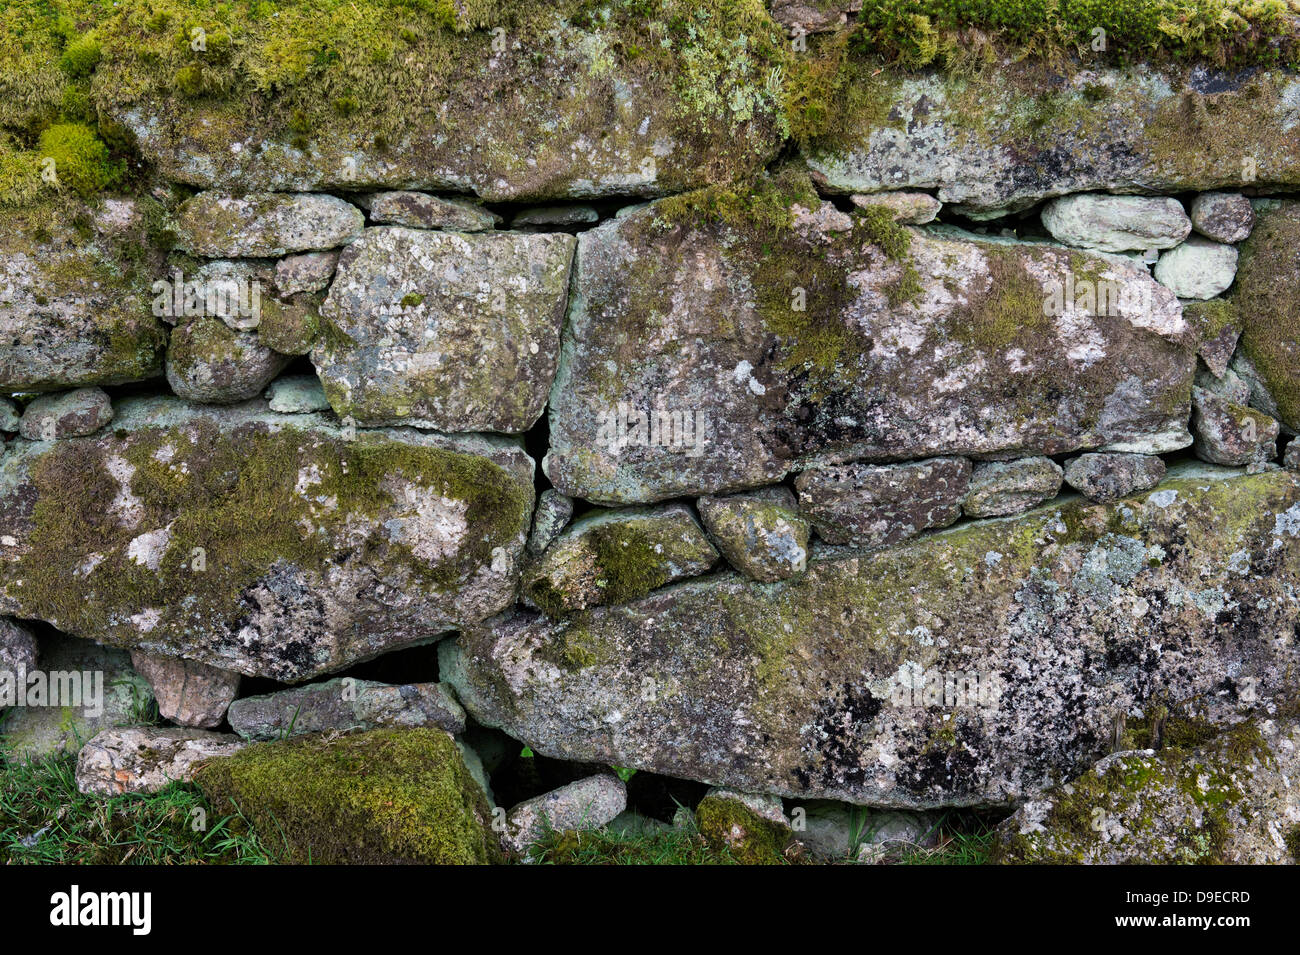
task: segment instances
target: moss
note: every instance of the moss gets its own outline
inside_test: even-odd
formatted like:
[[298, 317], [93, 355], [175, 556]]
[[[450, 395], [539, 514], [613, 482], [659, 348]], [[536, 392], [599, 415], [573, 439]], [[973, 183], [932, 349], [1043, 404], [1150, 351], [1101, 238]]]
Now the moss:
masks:
[[592, 529], [587, 537], [596, 562], [596, 586], [603, 588], [607, 603], [622, 603], [642, 597], [671, 580], [671, 573], [660, 542], [632, 522], [613, 522]]
[[88, 77], [98, 65], [102, 56], [102, 50], [98, 40], [92, 32], [70, 41], [64, 50], [59, 62], [60, 66], [69, 77], [76, 79]]
[[1225, 328], [1238, 326], [1238, 311], [1236, 303], [1226, 299], [1211, 299], [1206, 301], [1191, 302], [1183, 306], [1184, 317], [1197, 331], [1199, 339], [1206, 342], [1214, 340]]
[[58, 181], [85, 197], [117, 183], [124, 174], [123, 164], [112, 160], [107, 147], [91, 128], [79, 123], [61, 123], [49, 127], [41, 134], [37, 150], [42, 158], [52, 159]]
[[979, 246], [986, 257], [990, 278], [989, 287], [983, 295], [973, 295], [969, 303], [958, 312], [951, 327], [954, 335], [991, 352], [1002, 351], [1019, 342], [1025, 342], [1039, 336], [1047, 321], [1044, 310], [1045, 293], [1038, 281], [1026, 269], [1024, 257], [1033, 253], [1025, 247], [1002, 246], [990, 243]]
[[1300, 824], [1289, 827], [1284, 838], [1289, 853], [1293, 862], [1300, 863]]
[[421, 305], [425, 299], [422, 294], [411, 292], [406, 295], [401, 299], [400, 303], [402, 307], [415, 307]]
[[[260, 319], [257, 331], [259, 341], [265, 346], [281, 354], [290, 355], [303, 355], [310, 352], [322, 335], [322, 322], [319, 312], [322, 295], [297, 295], [289, 303], [270, 298], [262, 298]], [[343, 344], [338, 340], [343, 337], [349, 343], [353, 342], [332, 324], [326, 324], [333, 333], [336, 344]]]
[[470, 774], [452, 737], [435, 729], [413, 728], [376, 730], [337, 738], [310, 737], [252, 745], [230, 757], [211, 761], [196, 774], [195, 781], [220, 812], [240, 812], [272, 851], [282, 851], [284, 861], [299, 864], [486, 864], [500, 861], [500, 850], [489, 827], [490, 811], [484, 795]]
[[1241, 246], [1233, 301], [1243, 326], [1240, 347], [1255, 366], [1276, 403], [1284, 423], [1293, 429], [1300, 424], [1300, 322], [1300, 302], [1295, 295], [1295, 285], [1300, 269], [1294, 263], [1300, 248], [1300, 203], [1287, 203], [1274, 209], [1260, 211], [1252, 234]]
[[737, 799], [715, 796], [705, 796], [696, 809], [699, 831], [708, 844], [716, 850], [729, 852], [741, 865], [780, 865], [786, 862], [785, 851], [790, 842], [789, 830], [758, 815]]

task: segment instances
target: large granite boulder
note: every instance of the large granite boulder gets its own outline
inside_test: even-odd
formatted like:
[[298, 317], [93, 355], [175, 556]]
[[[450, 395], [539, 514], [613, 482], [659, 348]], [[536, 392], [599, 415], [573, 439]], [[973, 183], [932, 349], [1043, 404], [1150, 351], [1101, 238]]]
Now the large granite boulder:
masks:
[[1300, 182], [1300, 157], [1291, 137], [1300, 104], [1300, 78], [1285, 71], [1255, 70], [1232, 74], [1195, 67], [1158, 68], [1147, 66], [1078, 70], [1064, 76], [1042, 61], [1003, 62], [979, 71], [882, 72], [869, 58], [851, 59], [845, 68], [833, 131], [805, 149], [814, 176], [830, 190], [848, 193], [920, 188], [937, 190], [939, 200], [976, 216], [1026, 208], [1045, 198], [1087, 191], [1172, 193], [1237, 186], [1295, 185]]
[[575, 239], [565, 234], [461, 234], [393, 227], [368, 228], [361, 239], [341, 255], [337, 275], [321, 311], [323, 335], [312, 356], [330, 402], [338, 414], [364, 425], [409, 424], [449, 432], [486, 431], [520, 433], [529, 429], [544, 409], [555, 372]]
[[754, 198], [743, 203], [719, 189], [657, 202], [579, 235], [571, 301], [550, 408], [551, 447], [543, 466], [560, 492], [603, 503], [645, 502], [687, 494], [712, 494], [769, 484], [815, 459], [889, 461], [947, 454], [1005, 458], [1095, 449], [1158, 453], [1184, 448], [1197, 341], [1174, 296], [1132, 262], [1052, 245], [994, 241], [949, 229], [914, 229], [895, 224], [888, 210], [838, 211], [793, 175], [757, 184]]
[[171, 398], [120, 401], [111, 432], [51, 443], [14, 442], [0, 465], [0, 612], [47, 621], [67, 633], [91, 634], [104, 643], [187, 658], [225, 670], [295, 682], [498, 613], [513, 602], [519, 561], [531, 518], [533, 462], [516, 442], [480, 436], [448, 437], [405, 430], [355, 431], [321, 415], [270, 413], [260, 399], [229, 408], [197, 408]]
[[798, 579], [763, 585], [730, 574], [682, 584], [624, 606], [595, 608], [558, 621], [526, 613], [502, 616], [439, 645], [442, 678], [452, 683], [468, 713], [548, 756], [636, 768], [750, 791], [904, 808], [1012, 803], [1077, 776], [1109, 751], [1117, 723], [1145, 712], [1154, 697], [1195, 702], [1208, 726], [1236, 722], [1242, 711], [1292, 694], [1300, 651], [1290, 639], [1300, 611], [1289, 595], [1300, 581], [1300, 478], [1282, 469], [1253, 475], [1195, 464], [1175, 469], [1158, 488], [1106, 505], [1073, 498], [1012, 517], [970, 522], [871, 553], [823, 549]]

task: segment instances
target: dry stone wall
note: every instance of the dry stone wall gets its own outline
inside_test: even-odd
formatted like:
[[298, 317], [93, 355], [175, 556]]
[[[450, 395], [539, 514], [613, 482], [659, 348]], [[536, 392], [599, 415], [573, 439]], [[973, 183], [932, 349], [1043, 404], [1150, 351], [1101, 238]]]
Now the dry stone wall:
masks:
[[[840, 839], [850, 807], [915, 814], [956, 807], [1010, 811], [999, 849], [1011, 861], [1285, 861], [1300, 843], [1300, 797], [1276, 785], [1294, 746], [1300, 650], [1300, 93], [1294, 4], [1246, 65], [1187, 50], [1144, 58], [1024, 56], [992, 44], [980, 63], [899, 60], [872, 6], [859, 3], [609, 2], [494, 18], [492, 3], [398, 10], [391, 33], [326, 3], [320, 50], [294, 48], [282, 23], [106, 16], [50, 44], [94, 44], [92, 65], [29, 66], [27, 110], [0, 111], [6, 195], [0, 212], [0, 672], [37, 671], [73, 646], [102, 655], [156, 695], [164, 728], [122, 705], [94, 720], [78, 768], [87, 793], [148, 791], [196, 775], [213, 800], [259, 801], [272, 765], [277, 787], [310, 777], [329, 790], [346, 755], [374, 745], [377, 805], [410, 765], [441, 766], [439, 802], [416, 813], [443, 838], [320, 845], [314, 857], [371, 861], [489, 861], [526, 851], [548, 829], [626, 823], [632, 771], [715, 787], [699, 805], [699, 827], [734, 818], [820, 858], [862, 853]], [[568, 786], [529, 793], [494, 827], [502, 746], [576, 764]], [[78, 745], [10, 694], [2, 732], [32, 754]], [[288, 825], [297, 840], [368, 823], [328, 806]], [[1080, 845], [1076, 818], [1103, 804], [1125, 827]], [[1150, 792], [1124, 795], [1122, 766], [1149, 766]], [[1194, 793], [1199, 759], [1232, 785]], [[1272, 825], [1237, 827], [1259, 811]]]

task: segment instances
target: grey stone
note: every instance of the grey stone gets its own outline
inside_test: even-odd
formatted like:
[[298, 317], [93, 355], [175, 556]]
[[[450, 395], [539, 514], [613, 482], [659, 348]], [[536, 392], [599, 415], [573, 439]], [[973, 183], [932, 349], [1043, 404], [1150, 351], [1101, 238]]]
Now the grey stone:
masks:
[[1294, 438], [1287, 444], [1283, 459], [1283, 466], [1292, 470], [1300, 470], [1300, 438]]
[[[860, 218], [826, 207], [852, 229], [818, 228], [809, 208], [792, 203], [796, 223], [773, 249], [769, 235], [743, 225], [675, 223], [661, 201], [579, 234], [572, 297], [550, 404], [550, 447], [542, 466], [559, 492], [601, 504], [642, 503], [678, 497], [720, 494], [778, 483], [789, 473], [823, 460], [901, 461], [944, 455], [1004, 457], [1100, 449], [1160, 454], [1187, 446], [1188, 393], [1195, 368], [1196, 337], [1172, 293], [1129, 262], [1050, 245], [989, 240], [951, 229], [899, 227], [911, 248], [896, 262], [880, 252]], [[1068, 303], [1050, 314], [1067, 276], [1084, 267], [1119, 291], [1104, 316]], [[920, 289], [914, 300], [905, 297], [909, 266]]]
[[[1249, 405], [1280, 421], [1282, 416], [1277, 400], [1273, 397], [1268, 384], [1259, 370], [1243, 349], [1239, 348], [1231, 360], [1228, 370], [1247, 386], [1249, 393]], [[1296, 430], [1288, 426], [1288, 431]]]
[[511, 219], [511, 228], [532, 227], [579, 226], [599, 221], [599, 214], [593, 206], [583, 204], [533, 207], [522, 210]]
[[811, 528], [810, 522], [800, 515], [796, 498], [787, 487], [776, 487], [720, 497], [699, 498], [697, 508], [711, 539], [731, 565], [752, 579], [770, 582], [787, 578], [803, 571], [807, 563]]
[[246, 744], [235, 736], [191, 729], [162, 729], [147, 727], [103, 730], [82, 747], [78, 756], [76, 775], [77, 788], [83, 794], [104, 796], [155, 793], [174, 782], [189, 782], [200, 765], [211, 759], [232, 755]]
[[1230, 403], [1245, 406], [1249, 404], [1251, 395], [1250, 385], [1231, 369], [1225, 369], [1221, 376], [1217, 376], [1207, 369], [1198, 368], [1195, 385], [1212, 393]]
[[961, 515], [961, 504], [971, 480], [971, 462], [964, 458], [947, 457], [894, 465], [848, 464], [814, 468], [801, 473], [795, 480], [801, 511], [810, 519], [820, 538], [832, 544], [878, 546], [902, 541], [927, 529], [949, 526]]
[[887, 808], [1006, 805], [1078, 776], [1107, 752], [1120, 716], [1141, 711], [1157, 693], [1170, 707], [1200, 699], [1205, 726], [1228, 726], [1249, 710], [1290, 699], [1300, 650], [1292, 640], [1241, 640], [1241, 626], [1265, 634], [1290, 633], [1300, 619], [1300, 607], [1288, 596], [1300, 582], [1300, 477], [1285, 469], [1250, 475], [1197, 464], [1174, 468], [1158, 488], [1106, 505], [1075, 498], [1010, 518], [969, 522], [876, 552], [815, 554], [805, 575], [770, 585], [724, 574], [687, 582], [624, 606], [597, 608], [561, 621], [520, 613], [468, 628], [439, 646], [440, 670], [474, 719], [503, 730], [545, 756], [621, 766], [795, 799], [823, 798]]
[[788, 32], [795, 36], [805, 33], [825, 32], [837, 29], [849, 22], [849, 15], [861, 11], [864, 0], [772, 0], [770, 5], [772, 17], [786, 28]]
[[1166, 464], [1158, 457], [1147, 455], [1110, 452], [1112, 453], [1087, 453], [1067, 461], [1064, 471], [1064, 482], [1094, 502], [1107, 503], [1136, 492], [1146, 491], [1157, 486], [1166, 474]]
[[318, 377], [312, 375], [284, 376], [272, 382], [266, 391], [269, 408], [272, 412], [285, 413], [309, 413], [331, 410]]
[[509, 811], [502, 843], [514, 853], [523, 853], [549, 831], [561, 832], [600, 829], [626, 810], [627, 796], [625, 784], [613, 775], [602, 774], [576, 781], [546, 794], [520, 803]]
[[413, 425], [447, 432], [482, 431], [521, 433], [528, 430], [543, 412], [556, 367], [575, 238], [564, 234], [497, 233], [480, 235], [380, 227], [370, 229], [341, 256], [337, 277], [321, 310], [325, 333], [311, 355], [327, 395], [339, 417], [352, 418], [360, 425]]
[[327, 288], [335, 272], [339, 256], [338, 251], [320, 251], [297, 254], [282, 259], [275, 265], [275, 286], [277, 294], [284, 296], [321, 291]]
[[631, 508], [588, 512], [575, 520], [523, 574], [521, 598], [525, 604], [556, 616], [590, 607], [638, 598], [658, 587], [707, 572], [720, 558], [688, 508], [680, 503], [652, 508]]
[[1295, 864], [1295, 831], [1300, 822], [1300, 793], [1293, 782], [1300, 771], [1300, 722], [1292, 718], [1259, 718], [1244, 723], [1193, 749], [1177, 747], [1120, 751], [1108, 756], [1079, 778], [1025, 803], [999, 827], [996, 857], [1000, 862], [1050, 864]]
[[1261, 412], [1230, 403], [1216, 395], [1201, 388], [1194, 387], [1191, 426], [1195, 441], [1193, 448], [1198, 458], [1212, 463], [1224, 465], [1247, 465], [1275, 457], [1279, 425], [1276, 420]]
[[172, 333], [166, 355], [166, 373], [168, 384], [177, 396], [196, 402], [216, 404], [234, 404], [257, 396], [288, 365], [289, 357], [278, 353], [265, 346], [256, 332], [234, 330], [224, 322], [214, 318], [198, 318], [178, 326]]
[[210, 729], [220, 726], [232, 701], [238, 693], [241, 675], [188, 660], [135, 650], [130, 653], [133, 667], [151, 686], [161, 716], [181, 726]]
[[406, 226], [414, 228], [447, 230], [463, 232], [477, 232], [493, 230], [502, 221], [501, 217], [478, 205], [464, 200], [442, 198], [418, 192], [394, 191], [374, 194], [368, 197], [368, 209], [372, 223]]
[[15, 674], [22, 670], [30, 672], [36, 669], [38, 657], [38, 645], [35, 637], [27, 628], [8, 618], [0, 617], [0, 671]]
[[92, 434], [112, 421], [113, 411], [109, 396], [99, 387], [86, 387], [63, 393], [36, 397], [24, 410], [19, 428], [20, 436], [30, 440], [53, 440]]
[[985, 462], [975, 465], [967, 493], [962, 502], [962, 510], [968, 516], [977, 518], [1003, 516], [1018, 513], [1056, 496], [1062, 483], [1062, 469], [1049, 458], [1039, 456], [1017, 459], [1007, 462]]
[[0, 432], [13, 433], [19, 431], [20, 415], [17, 405], [8, 398], [0, 397]]
[[937, 841], [938, 817], [930, 812], [876, 811], [841, 803], [814, 801], [804, 807], [804, 829], [796, 835], [817, 861], [842, 862], [849, 860], [866, 863], [876, 863], [903, 849], [933, 846]]
[[546, 489], [539, 497], [535, 510], [532, 529], [527, 544], [528, 552], [535, 556], [544, 552], [566, 527], [572, 516], [574, 509], [574, 500], [551, 489]]
[[236, 700], [231, 706], [228, 719], [233, 730], [243, 738], [253, 741], [268, 741], [306, 733], [371, 729], [386, 726], [436, 726], [456, 735], [465, 730], [465, 714], [448, 687], [441, 683], [391, 685], [351, 678], [343, 678]]
[[850, 197], [854, 205], [864, 209], [873, 206], [884, 206], [894, 213], [895, 221], [904, 224], [920, 225], [932, 222], [942, 209], [942, 203], [927, 193], [903, 191], [863, 195], [855, 194]]
[[1254, 225], [1255, 215], [1249, 199], [1239, 193], [1211, 192], [1199, 194], [1192, 202], [1190, 208], [1190, 218], [1196, 231], [1214, 241], [1225, 243], [1238, 243], [1248, 238]]
[[[153, 695], [148, 683], [131, 668], [129, 654], [80, 639], [59, 635], [42, 639], [38, 650], [45, 695], [37, 700], [29, 677], [26, 705], [15, 706], [0, 715], [0, 734], [15, 755], [36, 757], [76, 749], [101, 730], [139, 723], [147, 711]], [[6, 686], [5, 674], [0, 673], [0, 692], [17, 690], [15, 682]], [[56, 678], [56, 674], [78, 675], [77, 681]]]
[[1229, 300], [1215, 298], [1206, 301], [1182, 300], [1184, 317], [1194, 328], [1200, 341], [1198, 354], [1212, 373], [1219, 378], [1224, 376], [1236, 348], [1240, 335], [1240, 326], [1235, 305]]
[[1155, 278], [1183, 299], [1209, 300], [1219, 295], [1230, 287], [1235, 277], [1239, 252], [1233, 246], [1209, 241], [1194, 235], [1181, 244], [1160, 256], [1154, 268]]
[[1082, 194], [1053, 199], [1042, 210], [1042, 221], [1049, 233], [1061, 243], [1107, 252], [1144, 251], [1148, 249], [1170, 249], [1187, 239], [1192, 225], [1179, 201], [1173, 198]]
[[272, 414], [261, 400], [224, 408], [189, 405], [174, 398], [132, 398], [119, 401], [112, 431], [51, 443], [14, 442], [0, 462], [0, 613], [45, 621], [67, 633], [94, 633], [104, 643], [186, 658], [246, 675], [298, 682], [401, 647], [427, 642], [458, 626], [499, 613], [513, 604], [532, 509], [534, 464], [517, 442], [489, 436], [447, 436], [404, 429], [352, 431], [327, 415]]
[[355, 206], [333, 196], [317, 194], [256, 193], [238, 197], [218, 192], [199, 192], [182, 204], [176, 214], [176, 229], [179, 247], [193, 254], [213, 258], [279, 257], [289, 253], [329, 249], [348, 244], [361, 234], [365, 216]]

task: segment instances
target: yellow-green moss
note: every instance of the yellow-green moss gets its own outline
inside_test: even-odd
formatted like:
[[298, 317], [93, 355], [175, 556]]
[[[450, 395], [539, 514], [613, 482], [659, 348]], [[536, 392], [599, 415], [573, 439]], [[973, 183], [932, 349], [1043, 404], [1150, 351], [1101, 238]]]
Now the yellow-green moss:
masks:
[[696, 808], [699, 832], [709, 845], [716, 850], [727, 852], [742, 865], [779, 865], [787, 863], [784, 853], [791, 840], [790, 831], [758, 815], [737, 799], [707, 795]]
[[1300, 424], [1300, 300], [1295, 292], [1300, 270], [1295, 258], [1300, 254], [1300, 205], [1299, 201], [1260, 211], [1252, 235], [1242, 244], [1233, 299], [1242, 325], [1241, 347], [1256, 368], [1277, 405], [1284, 423], [1293, 428]]
[[79, 123], [61, 123], [49, 127], [41, 133], [36, 151], [42, 160], [53, 160], [53, 168], [59, 184], [67, 187], [85, 197], [113, 185], [121, 179], [124, 169], [122, 164], [111, 159], [108, 148], [91, 128]]
[[489, 825], [491, 817], [486, 798], [470, 774], [452, 737], [438, 729], [378, 729], [334, 739], [310, 737], [253, 745], [230, 757], [211, 761], [194, 778], [219, 812], [237, 812], [251, 824], [265, 845], [288, 862], [299, 864], [488, 864], [500, 861], [500, 849]]

